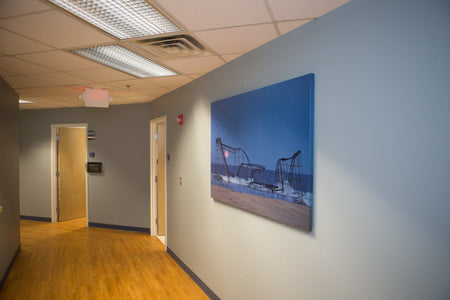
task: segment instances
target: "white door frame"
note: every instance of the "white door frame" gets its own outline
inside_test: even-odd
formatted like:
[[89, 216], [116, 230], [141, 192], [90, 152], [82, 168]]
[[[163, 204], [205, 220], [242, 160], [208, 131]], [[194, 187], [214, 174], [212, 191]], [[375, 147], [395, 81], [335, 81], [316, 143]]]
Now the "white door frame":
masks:
[[[166, 115], [161, 117], [150, 120], [150, 186], [150, 221], [151, 235], [156, 237], [157, 233], [157, 226], [156, 222], [157, 216], [157, 185], [155, 181], [157, 174], [157, 166], [156, 162], [157, 156], [157, 144], [155, 141], [155, 136], [157, 132], [157, 123], [164, 123], [166, 136], [164, 148], [167, 155], [167, 128]], [[167, 241], [168, 237], [167, 224], [167, 160], [165, 160], [165, 201], [165, 218], [166, 230], [165, 235], [166, 243], [166, 251], [167, 249]]]
[[[87, 139], [88, 123], [72, 123], [70, 124], [52, 124], [51, 127], [51, 219], [52, 223], [54, 222], [58, 222], [57, 205], [57, 185], [58, 187], [56, 172], [57, 174], [57, 138], [56, 140], [57, 133], [57, 129], [62, 127], [77, 128], [82, 128], [86, 129], [86, 163], [88, 160], [88, 143]], [[88, 226], [88, 174], [86, 174], [86, 221]]]

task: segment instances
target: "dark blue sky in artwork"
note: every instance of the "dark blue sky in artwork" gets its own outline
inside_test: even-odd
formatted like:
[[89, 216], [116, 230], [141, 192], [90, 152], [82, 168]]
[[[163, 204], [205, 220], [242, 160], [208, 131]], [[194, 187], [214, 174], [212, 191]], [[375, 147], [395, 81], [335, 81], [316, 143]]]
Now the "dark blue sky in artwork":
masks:
[[269, 170], [275, 170], [277, 158], [292, 156], [296, 151], [301, 150], [303, 169], [304, 174], [312, 174], [313, 116], [313, 97], [314, 75], [308, 74], [303, 76], [249, 92], [211, 103], [211, 141], [212, 163], [214, 163], [215, 143], [216, 138], [220, 137], [223, 143], [230, 146], [243, 148], [247, 153], [252, 163], [261, 164]]

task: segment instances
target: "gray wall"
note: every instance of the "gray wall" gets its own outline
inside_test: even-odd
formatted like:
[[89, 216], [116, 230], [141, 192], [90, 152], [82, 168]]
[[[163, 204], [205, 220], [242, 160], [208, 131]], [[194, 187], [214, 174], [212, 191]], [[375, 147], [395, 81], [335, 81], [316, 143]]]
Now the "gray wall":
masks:
[[3, 206], [3, 211], [0, 215], [0, 279], [2, 279], [20, 244], [19, 221], [19, 119], [18, 96], [10, 86], [0, 76], [0, 206]]
[[51, 190], [50, 186], [51, 168], [51, 124], [88, 123], [88, 129], [96, 131], [96, 140], [88, 141], [88, 152], [95, 152], [95, 157], [88, 160], [103, 162], [104, 174], [100, 175], [88, 175], [89, 203], [88, 210], [90, 222], [149, 228], [150, 224], [149, 175], [149, 121], [148, 104], [134, 104], [113, 106], [107, 109], [87, 108], [54, 109], [42, 110], [24, 110], [20, 112], [20, 187], [21, 215], [45, 217], [51, 217]]
[[[450, 198], [450, 138], [450, 75], [449, 54], [450, 2], [446, 0], [355, 0], [341, 8], [265, 45], [177, 90], [150, 103], [150, 118], [168, 115], [168, 152], [172, 156], [167, 168], [168, 184], [168, 246], [223, 299], [445, 299], [450, 295], [450, 228], [449, 224]], [[315, 200], [313, 233], [304, 232], [210, 199], [210, 102], [306, 74], [315, 72]], [[181, 126], [176, 125], [176, 116], [183, 112], [185, 123]], [[177, 185], [179, 175], [184, 178], [183, 187]]]

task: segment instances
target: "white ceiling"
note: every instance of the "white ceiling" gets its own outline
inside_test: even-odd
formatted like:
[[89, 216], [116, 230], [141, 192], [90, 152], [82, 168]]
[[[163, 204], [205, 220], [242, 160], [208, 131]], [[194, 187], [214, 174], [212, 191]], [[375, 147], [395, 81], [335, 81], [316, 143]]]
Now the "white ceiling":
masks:
[[[35, 101], [33, 104], [20, 104], [21, 109], [69, 107], [83, 106], [83, 102], [75, 97], [87, 87], [107, 88], [114, 99], [111, 105], [148, 102], [185, 84], [261, 45], [305, 24], [350, 1], [346, 0], [169, 0], [151, 1], [180, 26], [185, 34], [191, 35], [205, 46], [207, 51], [199, 56], [189, 57], [158, 58], [141, 46], [131, 40], [119, 40], [69, 14], [50, 5], [44, 0], [0, 0], [0, 74], [16, 91], [22, 99]], [[144, 56], [177, 72], [177, 76], [140, 79], [76, 55], [66, 50], [97, 45], [114, 44], [121, 44]]]

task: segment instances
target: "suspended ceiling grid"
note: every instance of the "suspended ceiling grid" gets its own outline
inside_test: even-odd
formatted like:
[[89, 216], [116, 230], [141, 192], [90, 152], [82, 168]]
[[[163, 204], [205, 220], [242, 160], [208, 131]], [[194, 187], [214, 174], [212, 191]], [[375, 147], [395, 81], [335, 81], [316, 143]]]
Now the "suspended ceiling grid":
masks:
[[[160, 10], [164, 12], [182, 28], [181, 34], [187, 34], [198, 40], [207, 49], [202, 54], [190, 57], [175, 57], [165, 58], [157, 57], [134, 41], [150, 37], [127, 40], [120, 40], [41, 0], [1, 0], [0, 5], [0, 75], [12, 86], [22, 99], [34, 101], [36, 103], [19, 105], [21, 109], [55, 108], [84, 106], [83, 102], [76, 97], [86, 87], [107, 88], [114, 99], [111, 105], [149, 102], [272, 40], [321, 16], [348, 2], [348, 0], [197, 0], [193, 1], [179, 0], [166, 0], [152, 1]], [[178, 73], [174, 76], [140, 79], [66, 51], [71, 49], [110, 44], [120, 44]]]

